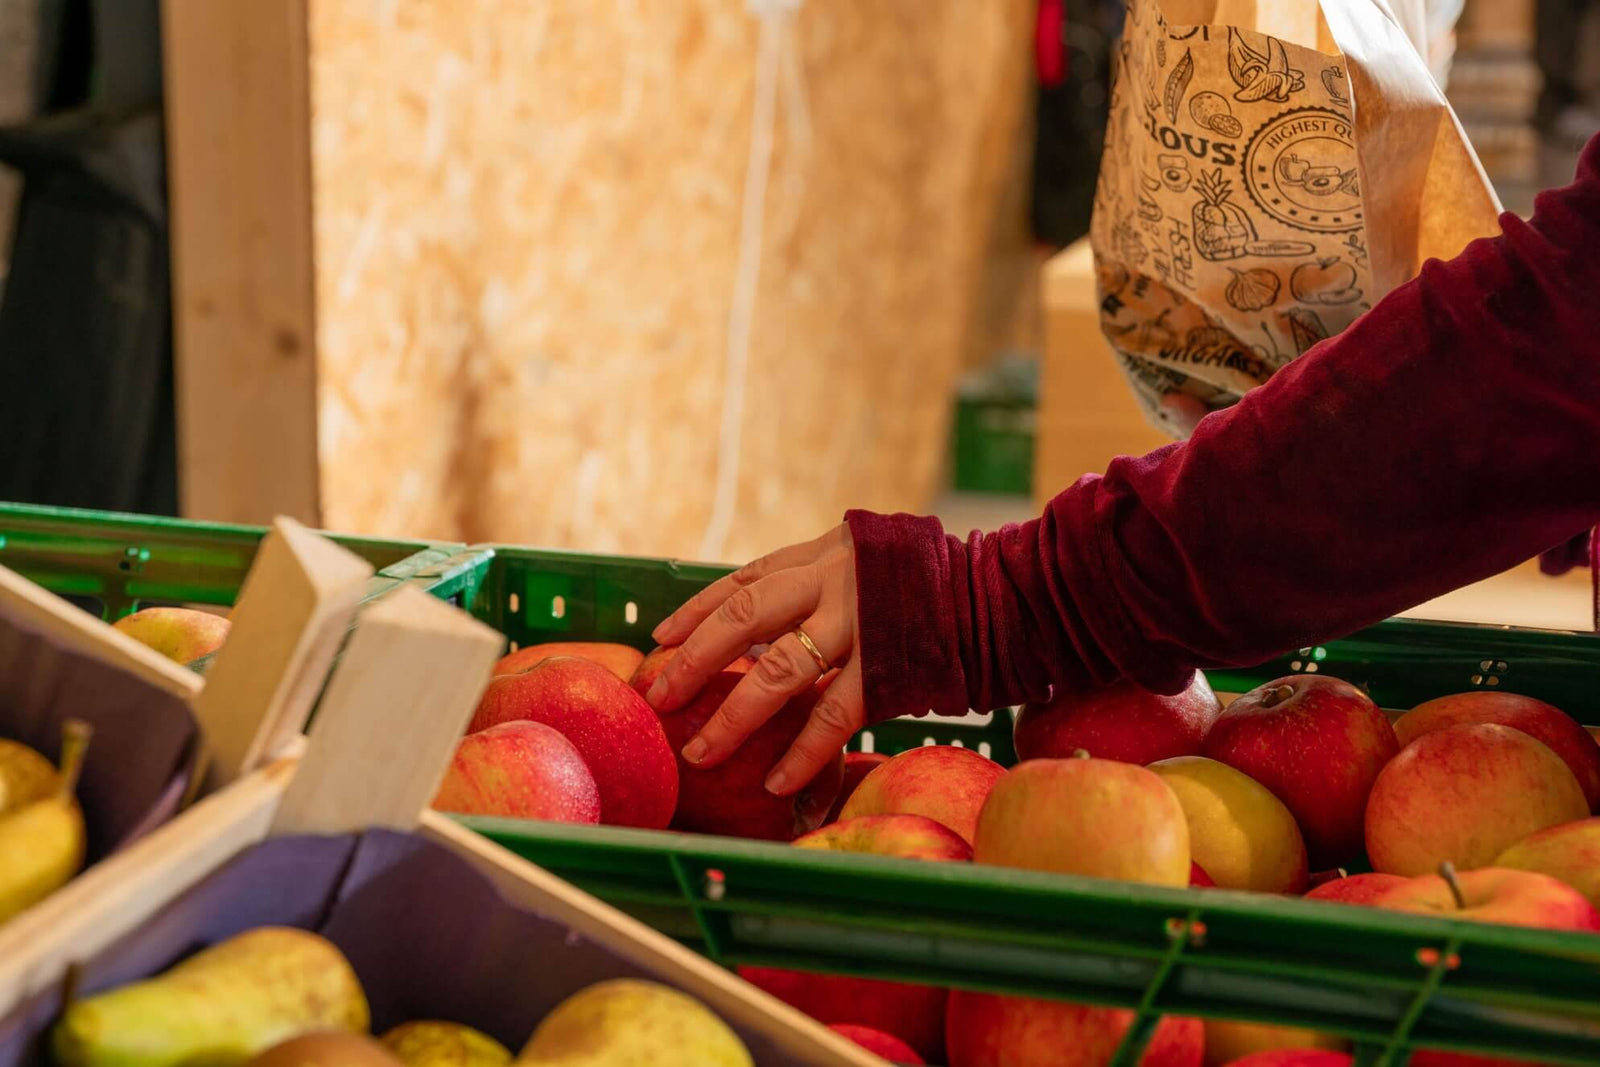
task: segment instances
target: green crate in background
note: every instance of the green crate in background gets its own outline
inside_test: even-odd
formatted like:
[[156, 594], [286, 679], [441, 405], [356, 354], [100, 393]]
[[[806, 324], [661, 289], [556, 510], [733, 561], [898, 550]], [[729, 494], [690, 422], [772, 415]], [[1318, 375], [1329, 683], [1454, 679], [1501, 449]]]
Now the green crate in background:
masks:
[[953, 488], [962, 492], [1029, 496], [1032, 492], [1035, 449], [1037, 432], [1038, 370], [1037, 359], [1012, 357], [969, 377], [962, 383], [956, 402], [952, 432]]
[[[75, 509], [0, 503], [0, 564], [111, 622], [145, 605], [188, 604], [227, 607], [232, 606], [267, 528]], [[377, 570], [362, 600], [371, 600], [407, 582], [449, 571], [449, 563], [462, 553], [463, 545], [422, 541], [375, 539], [329, 534], [330, 539], [369, 562]]]
[[[1600, 937], [1480, 925], [1252, 894], [1184, 891], [963, 864], [939, 864], [813, 851], [720, 837], [486, 818], [462, 818], [464, 824], [720, 961], [836, 972], [1084, 1001], [1135, 1009], [1140, 1018], [1114, 1063], [1132, 1065], [1161, 1013], [1295, 1024], [1355, 1039], [1363, 1064], [1400, 1061], [1414, 1045], [1600, 1065]], [[1255, 668], [1209, 672], [1217, 689], [1237, 692], [1291, 673], [1328, 673], [1365, 686], [1385, 707], [1402, 708], [1445, 693], [1480, 688], [1521, 692], [1553, 702], [1587, 723], [1600, 723], [1600, 639], [1593, 635], [1393, 619], [1347, 638], [1300, 650]], [[654, 559], [627, 559], [486, 545], [436, 589], [500, 630], [517, 646], [555, 640], [610, 640], [648, 649], [653, 625], [726, 568]], [[976, 722], [913, 718], [872, 726], [853, 742], [889, 753], [932, 742], [968, 745], [1011, 764], [1010, 716], [1003, 712]]]

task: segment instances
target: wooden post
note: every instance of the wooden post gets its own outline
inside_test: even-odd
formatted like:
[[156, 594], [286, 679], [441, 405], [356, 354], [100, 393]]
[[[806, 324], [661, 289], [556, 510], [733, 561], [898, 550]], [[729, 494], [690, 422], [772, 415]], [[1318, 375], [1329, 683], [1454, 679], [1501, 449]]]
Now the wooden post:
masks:
[[164, 0], [163, 21], [169, 190], [172, 210], [173, 300], [180, 491], [185, 515], [213, 520], [261, 522], [281, 513], [315, 525], [320, 519], [318, 460], [307, 0]]

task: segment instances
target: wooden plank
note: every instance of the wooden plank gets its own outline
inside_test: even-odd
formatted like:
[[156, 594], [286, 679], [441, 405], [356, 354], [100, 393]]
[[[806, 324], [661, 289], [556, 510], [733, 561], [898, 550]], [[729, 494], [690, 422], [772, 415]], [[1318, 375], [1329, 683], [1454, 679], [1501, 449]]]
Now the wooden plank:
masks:
[[247, 3], [219, 3], [214, 0], [164, 0], [163, 25], [169, 184], [172, 212], [175, 367], [181, 501], [187, 516], [256, 523], [283, 513], [314, 524], [319, 516], [315, 318], [314, 312], [309, 83], [306, 0], [251, 0]]
[[32, 994], [60, 981], [68, 966], [94, 955], [151, 918], [175, 896], [266, 835], [273, 815], [293, 772], [295, 759], [283, 758], [241, 779], [221, 792], [203, 800], [134, 845], [94, 865], [28, 911], [0, 927], [0, 1017]]
[[25, 624], [45, 634], [62, 645], [112, 664], [167, 692], [188, 699], [200, 692], [204, 684], [200, 677], [88, 613], [5, 567], [0, 566], [0, 601]]
[[274, 834], [331, 834], [377, 827], [410, 830], [433, 798], [458, 741], [465, 730], [504, 643], [502, 635], [459, 610], [408, 586], [389, 596], [365, 612], [322, 701], [309, 737], [308, 752], [279, 810]]
[[659, 932], [465, 828], [438, 812], [423, 812], [418, 832], [457, 853], [490, 879], [509, 901], [564, 923], [612, 951], [651, 968], [734, 1023], [757, 1029], [802, 1063], [824, 1067], [882, 1067], [883, 1061], [794, 1009]]
[[260, 546], [234, 609], [229, 637], [208, 673], [205, 686], [192, 703], [203, 736], [202, 760], [208, 788], [214, 789], [248, 771], [298, 735], [320, 691], [374, 569], [366, 561], [290, 519], [278, 519]]

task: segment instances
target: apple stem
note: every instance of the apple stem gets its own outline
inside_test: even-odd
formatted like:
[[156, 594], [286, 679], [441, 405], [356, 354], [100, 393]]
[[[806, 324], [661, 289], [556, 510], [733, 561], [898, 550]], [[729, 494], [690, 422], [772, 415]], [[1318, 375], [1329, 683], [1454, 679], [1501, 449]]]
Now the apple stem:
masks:
[[1273, 707], [1292, 696], [1294, 692], [1293, 686], [1284, 683], [1269, 690], [1261, 696], [1261, 706], [1268, 708]]
[[60, 766], [61, 783], [59, 796], [63, 799], [70, 799], [75, 793], [93, 728], [87, 722], [75, 718], [66, 721], [63, 727], [63, 742]]
[[1077, 748], [1072, 752], [1072, 758], [1077, 759], [1087, 759], [1091, 758], [1090, 754], [1087, 749]]
[[1446, 860], [1439, 865], [1439, 875], [1445, 882], [1450, 890], [1458, 910], [1465, 910], [1467, 905], [1459, 884], [1454, 866], [1450, 861]]

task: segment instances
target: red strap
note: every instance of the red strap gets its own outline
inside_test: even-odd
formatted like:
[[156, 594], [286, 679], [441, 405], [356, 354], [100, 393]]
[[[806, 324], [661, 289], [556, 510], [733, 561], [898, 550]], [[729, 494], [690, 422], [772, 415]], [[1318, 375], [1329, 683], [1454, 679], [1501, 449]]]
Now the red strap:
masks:
[[1066, 73], [1066, 58], [1064, 38], [1065, 22], [1063, 0], [1039, 0], [1036, 22], [1035, 46], [1037, 74], [1041, 84], [1047, 88], [1059, 85], [1064, 81]]

